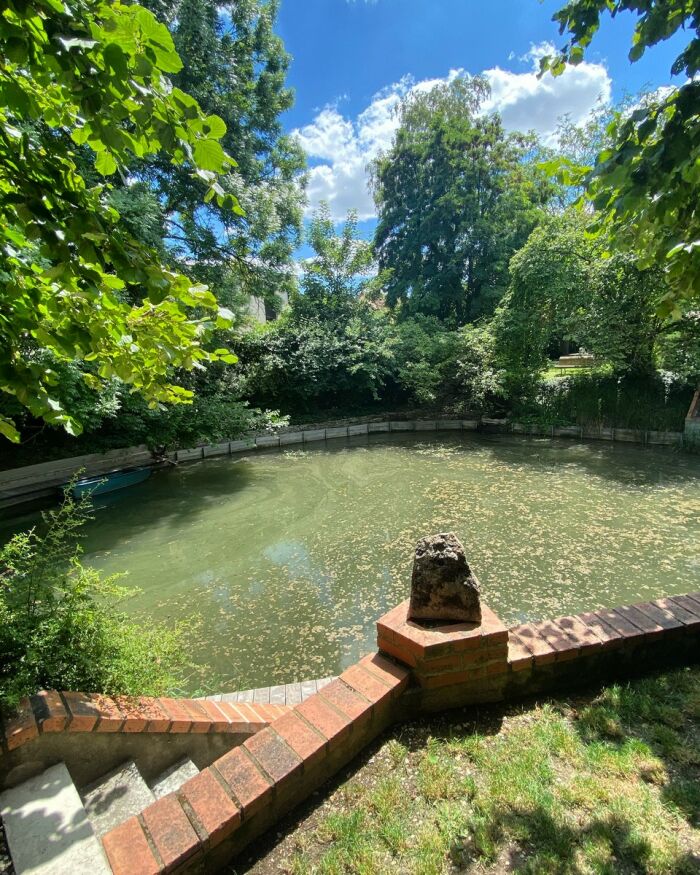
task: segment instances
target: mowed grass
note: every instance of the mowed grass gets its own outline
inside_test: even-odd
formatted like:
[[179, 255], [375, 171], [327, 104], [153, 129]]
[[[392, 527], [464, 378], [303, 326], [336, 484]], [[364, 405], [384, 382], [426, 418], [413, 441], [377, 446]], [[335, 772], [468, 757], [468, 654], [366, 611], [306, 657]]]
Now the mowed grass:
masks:
[[700, 669], [688, 669], [605, 689], [597, 695], [518, 706], [501, 712], [484, 712], [474, 724], [454, 716], [400, 728], [273, 849], [247, 871], [254, 873], [285, 872], [297, 875], [356, 873], [363, 875], [466, 872], [591, 873], [700, 873]]

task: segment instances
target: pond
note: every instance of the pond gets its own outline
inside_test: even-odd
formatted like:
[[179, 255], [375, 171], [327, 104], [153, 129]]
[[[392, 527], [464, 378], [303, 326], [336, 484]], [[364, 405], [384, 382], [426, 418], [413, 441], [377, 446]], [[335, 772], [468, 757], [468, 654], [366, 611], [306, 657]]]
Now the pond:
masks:
[[[393, 433], [208, 460], [158, 472], [138, 487], [98, 499], [86, 542], [87, 562], [105, 573], [129, 570], [125, 583], [142, 590], [127, 602], [127, 611], [169, 620], [198, 614], [202, 621], [191, 657], [203, 669], [189, 679], [188, 690], [228, 691], [335, 674], [374, 646], [376, 618], [408, 595], [413, 547], [419, 536], [452, 529], [461, 537], [487, 603], [507, 622], [549, 617], [700, 589], [700, 458], [668, 450], [626, 445], [455, 433]], [[32, 519], [12, 520], [12, 529]]]

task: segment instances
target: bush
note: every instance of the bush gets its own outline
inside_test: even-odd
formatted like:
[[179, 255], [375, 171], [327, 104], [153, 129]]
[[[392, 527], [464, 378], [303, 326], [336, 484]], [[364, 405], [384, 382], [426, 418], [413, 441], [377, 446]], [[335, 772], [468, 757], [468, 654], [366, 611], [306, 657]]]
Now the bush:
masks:
[[81, 528], [89, 516], [89, 503], [72, 499], [68, 487], [61, 506], [44, 514], [45, 533], [40, 535], [35, 529], [14, 536], [0, 551], [0, 709], [12, 708], [23, 697], [44, 688], [81, 690], [114, 694], [160, 695], [177, 686], [178, 674], [185, 666], [184, 624], [171, 630], [151, 621], [135, 622], [118, 609], [118, 603], [133, 592], [119, 585], [117, 577], [102, 579], [98, 572], [81, 564], [79, 540]]
[[379, 400], [392, 369], [391, 340], [385, 321], [362, 302], [354, 302], [344, 321], [305, 315], [298, 318], [294, 310], [275, 322], [243, 335], [237, 345], [237, 352], [244, 363], [244, 392], [257, 404], [279, 408], [286, 414], [301, 414], [333, 408], [350, 409], [368, 405]]
[[661, 430], [682, 431], [685, 417], [693, 394], [692, 385], [672, 375], [631, 375], [619, 376], [593, 373], [540, 381], [531, 395], [513, 400], [513, 415], [516, 420], [536, 422], [543, 425], [579, 425], [585, 427], [611, 427], [647, 430]]

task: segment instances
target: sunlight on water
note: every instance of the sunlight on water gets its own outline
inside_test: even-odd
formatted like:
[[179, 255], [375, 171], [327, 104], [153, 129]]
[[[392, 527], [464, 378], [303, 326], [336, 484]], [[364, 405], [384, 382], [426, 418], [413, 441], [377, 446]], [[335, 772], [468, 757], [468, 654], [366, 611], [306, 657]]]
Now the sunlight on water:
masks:
[[143, 591], [128, 602], [127, 611], [171, 619], [199, 613], [203, 624], [192, 658], [209, 669], [191, 679], [190, 688], [237, 689], [334, 674], [374, 646], [376, 618], [408, 595], [413, 544], [421, 535], [453, 529], [464, 543], [488, 604], [507, 621], [547, 617], [700, 589], [700, 459], [671, 451], [629, 446], [507, 437], [423, 433], [383, 435], [195, 463], [155, 473], [146, 483], [98, 501], [86, 544], [87, 561], [106, 573], [130, 570], [126, 583]]

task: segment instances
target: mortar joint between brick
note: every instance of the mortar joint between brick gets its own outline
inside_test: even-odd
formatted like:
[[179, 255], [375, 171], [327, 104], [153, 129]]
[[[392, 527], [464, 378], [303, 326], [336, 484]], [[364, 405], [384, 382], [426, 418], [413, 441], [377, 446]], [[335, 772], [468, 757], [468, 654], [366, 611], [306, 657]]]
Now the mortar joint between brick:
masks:
[[165, 871], [165, 863], [159, 852], [155, 842], [146, 823], [142, 813], [140, 813], [136, 816], [138, 821], [144, 834], [149, 847], [155, 858], [161, 871]]
[[223, 788], [228, 796], [235, 804], [238, 808], [240, 815], [241, 821], [245, 820], [244, 807], [240, 799], [236, 795], [226, 781], [223, 775], [218, 770], [215, 762], [209, 767], [214, 777]]
[[[264, 780], [270, 785], [270, 789], [275, 792], [277, 783], [273, 777], [265, 769], [252, 752], [247, 749], [244, 742], [240, 747], [243, 754], [247, 757]], [[297, 754], [294, 755], [298, 758]]]
[[176, 794], [177, 799], [198, 838], [200, 846], [205, 847], [209, 847], [209, 835], [190, 804], [184, 795], [178, 790]]
[[328, 752], [329, 739], [325, 736], [321, 730], [313, 724], [295, 707], [292, 712], [309, 728], [323, 739], [325, 743], [324, 748], [324, 752]]

